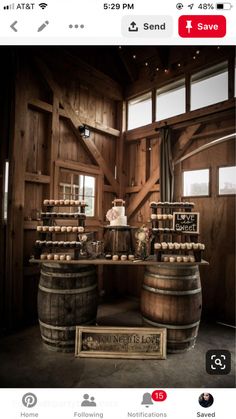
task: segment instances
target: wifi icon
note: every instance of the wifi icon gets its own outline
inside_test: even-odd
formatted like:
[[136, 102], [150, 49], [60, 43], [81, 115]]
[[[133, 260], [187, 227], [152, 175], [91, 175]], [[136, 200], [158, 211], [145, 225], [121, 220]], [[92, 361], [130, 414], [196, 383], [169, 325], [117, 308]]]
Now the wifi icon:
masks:
[[43, 9], [44, 9], [49, 5], [45, 3], [40, 3], [39, 6], [40, 7]]

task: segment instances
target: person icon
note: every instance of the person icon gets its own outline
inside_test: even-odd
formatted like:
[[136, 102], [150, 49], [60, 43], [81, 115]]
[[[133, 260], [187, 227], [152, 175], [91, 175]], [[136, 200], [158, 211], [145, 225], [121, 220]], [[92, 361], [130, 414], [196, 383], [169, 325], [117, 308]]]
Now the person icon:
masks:
[[84, 397], [83, 403], [82, 401], [81, 406], [90, 406], [89, 395], [88, 394], [84, 394], [83, 399]]
[[90, 398], [91, 402], [90, 400], [90, 406], [96, 406], [95, 398], [93, 397]]
[[202, 407], [207, 408], [211, 406], [213, 404], [214, 400], [213, 396], [209, 393], [202, 393], [199, 397], [198, 402], [199, 400], [199, 403]]
[[85, 407], [92, 406], [96, 406], [95, 398], [93, 397], [90, 398], [90, 400], [89, 400], [89, 396], [88, 394], [84, 394], [83, 399], [84, 399], [81, 404], [81, 406], [87, 406]]

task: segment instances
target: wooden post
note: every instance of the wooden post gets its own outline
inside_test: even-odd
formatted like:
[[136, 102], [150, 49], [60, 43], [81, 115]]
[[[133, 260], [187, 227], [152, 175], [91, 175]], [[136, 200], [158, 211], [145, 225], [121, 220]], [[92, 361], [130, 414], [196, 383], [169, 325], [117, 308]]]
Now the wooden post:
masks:
[[57, 155], [58, 151], [59, 133], [59, 102], [58, 98], [54, 95], [53, 99], [52, 116], [52, 121], [51, 142], [51, 146], [50, 171], [50, 175], [51, 179], [50, 184], [50, 197], [54, 199], [54, 193], [57, 189], [57, 185], [54, 185], [54, 179], [55, 161], [56, 161], [58, 157]]
[[27, 88], [28, 74], [27, 65], [18, 56], [17, 65], [17, 69], [15, 89], [15, 120], [13, 140], [10, 150], [11, 159], [10, 163], [9, 206], [9, 220], [7, 228], [7, 264], [6, 269], [7, 285], [6, 296], [7, 318], [7, 327], [11, 328], [21, 324], [23, 320], [23, 250], [24, 228], [24, 213], [25, 191], [25, 150], [27, 146]]

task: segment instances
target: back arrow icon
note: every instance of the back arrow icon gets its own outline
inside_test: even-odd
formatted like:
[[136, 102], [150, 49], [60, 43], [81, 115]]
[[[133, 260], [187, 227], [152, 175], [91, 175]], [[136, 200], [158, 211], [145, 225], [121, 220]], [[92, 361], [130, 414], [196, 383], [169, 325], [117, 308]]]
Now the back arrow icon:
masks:
[[19, 22], [15, 21], [10, 25], [10, 29], [11, 27], [13, 31], [14, 30], [16, 32], [17, 32], [17, 28], [16, 30], [15, 25]]

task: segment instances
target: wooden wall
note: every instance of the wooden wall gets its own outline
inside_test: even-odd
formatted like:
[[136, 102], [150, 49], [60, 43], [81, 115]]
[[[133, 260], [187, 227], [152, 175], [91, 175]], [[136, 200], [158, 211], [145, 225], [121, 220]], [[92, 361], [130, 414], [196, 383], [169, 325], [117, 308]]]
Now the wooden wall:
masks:
[[[235, 317], [234, 309], [235, 305], [235, 233], [235, 196], [219, 196], [218, 191], [218, 168], [224, 166], [235, 166], [235, 141], [231, 140], [211, 147], [185, 160], [181, 163], [176, 165], [175, 172], [175, 187], [176, 199], [182, 199], [183, 195], [182, 186], [182, 174], [184, 170], [190, 170], [210, 168], [210, 197], [197, 197], [191, 198], [195, 203], [195, 209], [201, 213], [200, 232], [201, 241], [206, 245], [205, 259], [209, 262], [209, 267], [201, 267], [201, 274], [203, 293], [203, 313], [207, 318], [212, 317], [219, 321], [224, 321], [233, 324]], [[203, 138], [195, 141], [188, 151], [195, 150], [201, 145], [209, 142], [209, 138]]]
[[[6, 282], [3, 275], [0, 282], [6, 293], [5, 308], [1, 305], [4, 328], [11, 329], [20, 325], [33, 323], [37, 317], [37, 288], [39, 277], [39, 268], [30, 266], [29, 260], [36, 237], [36, 229], [43, 199], [55, 197], [58, 193], [57, 176], [60, 167], [77, 170], [97, 175], [97, 216], [87, 220], [88, 229], [97, 232], [97, 237], [101, 237], [104, 214], [118, 190], [118, 183], [114, 177], [114, 173], [118, 150], [117, 144], [120, 134], [119, 108], [122, 104], [121, 88], [110, 79], [98, 72], [94, 73], [102, 82], [102, 88], [97, 80], [93, 80], [83, 72], [81, 81], [78, 77], [70, 77], [63, 67], [66, 62], [61, 64], [59, 51], [57, 54], [58, 72], [50, 67], [50, 62], [43, 57], [27, 54], [26, 50], [13, 50], [13, 66], [17, 74], [12, 79], [15, 92], [14, 131], [9, 150], [5, 155], [10, 158], [10, 196], [9, 217], [6, 235], [7, 256], [1, 250], [2, 266], [6, 263]], [[85, 142], [78, 133], [78, 126], [85, 122], [91, 128], [91, 138]], [[1, 175], [4, 166], [1, 161]], [[119, 169], [116, 174], [120, 176]], [[5, 146], [7, 141], [5, 134]], [[1, 241], [3, 236], [1, 231]]]

